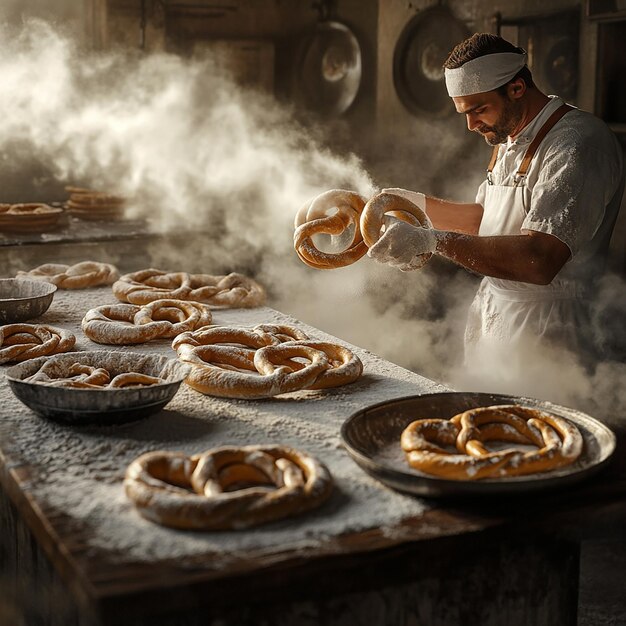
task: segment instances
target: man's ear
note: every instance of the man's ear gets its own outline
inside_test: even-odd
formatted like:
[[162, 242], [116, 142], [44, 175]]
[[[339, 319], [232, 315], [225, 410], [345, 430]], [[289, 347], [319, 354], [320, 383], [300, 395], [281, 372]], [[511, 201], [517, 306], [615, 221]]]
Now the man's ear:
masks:
[[520, 77], [507, 84], [507, 94], [511, 100], [515, 100], [519, 99], [526, 93], [527, 87], [525, 81]]

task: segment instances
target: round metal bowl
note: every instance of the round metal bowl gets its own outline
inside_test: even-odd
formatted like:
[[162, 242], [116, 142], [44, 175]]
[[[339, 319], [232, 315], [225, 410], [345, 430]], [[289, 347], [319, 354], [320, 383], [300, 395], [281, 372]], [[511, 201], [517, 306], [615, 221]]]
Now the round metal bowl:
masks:
[[[357, 464], [369, 474], [393, 489], [422, 496], [439, 497], [454, 497], [535, 492], [565, 486], [582, 480], [597, 472], [607, 464], [616, 447], [616, 437], [610, 429], [597, 420], [579, 411], [535, 399], [488, 393], [446, 392], [399, 398], [366, 407], [350, 416], [342, 426], [341, 435], [345, 448]], [[536, 408], [570, 420], [577, 426], [583, 436], [584, 446], [581, 456], [571, 465], [547, 472], [522, 476], [470, 481], [444, 479], [419, 472], [408, 465], [400, 445], [400, 434], [412, 421], [425, 418], [447, 419], [467, 409], [499, 404], [519, 404]]]
[[[39, 415], [61, 423], [76, 425], [91, 424], [109, 425], [129, 422], [158, 412], [173, 398], [188, 372], [190, 366], [164, 356], [115, 351], [90, 351], [69, 353], [29, 360], [9, 368], [6, 373], [10, 387], [17, 398]], [[23, 380], [38, 371], [45, 362], [52, 359], [57, 362], [70, 364], [77, 363], [105, 368], [114, 376], [120, 373], [130, 371], [163, 378], [165, 382], [148, 386], [121, 388], [86, 389], [82, 388], [58, 387], [36, 382], [27, 382]]]
[[57, 286], [51, 283], [22, 279], [9, 278], [0, 280], [0, 324], [7, 324], [20, 322], [32, 319], [40, 316], [48, 309], [53, 299]]

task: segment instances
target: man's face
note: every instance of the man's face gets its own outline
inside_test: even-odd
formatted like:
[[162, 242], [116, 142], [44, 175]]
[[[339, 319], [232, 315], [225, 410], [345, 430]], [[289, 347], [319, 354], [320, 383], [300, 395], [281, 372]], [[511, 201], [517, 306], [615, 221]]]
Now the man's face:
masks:
[[490, 91], [474, 95], [452, 98], [458, 113], [463, 113], [466, 117], [468, 129], [480, 133], [489, 145], [495, 145], [506, 142], [508, 136], [514, 136], [523, 117], [522, 107], [518, 99], [514, 99], [497, 91]]

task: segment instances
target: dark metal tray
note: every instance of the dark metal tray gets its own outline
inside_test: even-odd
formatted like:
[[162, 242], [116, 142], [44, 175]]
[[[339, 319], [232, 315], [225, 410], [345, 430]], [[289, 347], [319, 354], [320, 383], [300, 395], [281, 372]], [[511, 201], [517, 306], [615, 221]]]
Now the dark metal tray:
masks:
[[[607, 464], [615, 449], [616, 439], [612, 431], [600, 422], [588, 415], [573, 409], [534, 399], [499, 394], [456, 392], [445, 392], [399, 398], [366, 407], [350, 416], [342, 425], [341, 435], [345, 448], [357, 464], [368, 473], [391, 488], [416, 495], [438, 497], [501, 494], [542, 491], [576, 483], [595, 473]], [[466, 409], [497, 404], [520, 404], [534, 407], [568, 419], [577, 425], [584, 439], [584, 448], [581, 456], [574, 464], [545, 473], [506, 478], [469, 481], [444, 479], [419, 472], [408, 465], [400, 445], [401, 433], [413, 420], [425, 418], [449, 418]]]
[[47, 282], [23, 279], [6, 278], [8, 279], [0, 279], [0, 324], [10, 324], [22, 322], [36, 318], [45, 313], [51, 305], [57, 286]]

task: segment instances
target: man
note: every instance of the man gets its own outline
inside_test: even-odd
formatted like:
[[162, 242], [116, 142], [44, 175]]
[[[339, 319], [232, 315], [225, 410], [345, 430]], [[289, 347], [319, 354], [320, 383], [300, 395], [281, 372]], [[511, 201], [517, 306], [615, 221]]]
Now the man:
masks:
[[474, 204], [454, 203], [399, 189], [382, 190], [405, 196], [427, 212], [434, 229], [419, 228], [396, 220], [367, 254], [376, 259], [406, 271], [418, 266], [420, 253], [434, 252], [484, 276], [470, 309], [465, 335], [466, 360], [487, 355], [492, 348], [509, 349], [517, 339], [557, 343], [579, 353], [590, 353], [593, 341], [589, 320], [589, 303], [594, 280], [602, 270], [623, 193], [623, 159], [620, 144], [605, 124], [593, 115], [568, 106], [558, 97], [544, 95], [533, 82], [525, 51], [492, 34], [476, 34], [455, 47], [444, 64], [446, 86], [458, 113], [466, 116], [468, 129], [480, 133], [494, 149], [486, 180], [480, 185]]

